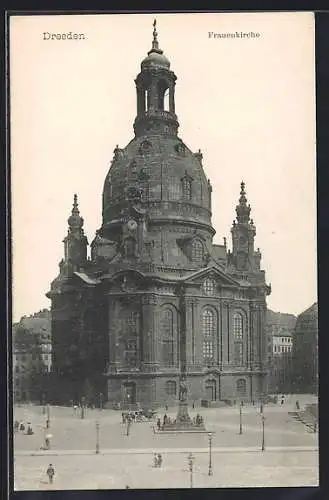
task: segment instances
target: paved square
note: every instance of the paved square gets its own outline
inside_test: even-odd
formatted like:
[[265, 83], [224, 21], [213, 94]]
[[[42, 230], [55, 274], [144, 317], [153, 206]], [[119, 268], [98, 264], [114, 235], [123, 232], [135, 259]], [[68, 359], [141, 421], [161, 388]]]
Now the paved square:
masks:
[[[128, 437], [126, 433], [126, 426], [121, 423], [121, 412], [110, 410], [86, 410], [84, 420], [70, 408], [50, 407], [51, 450], [47, 451], [42, 450], [45, 434], [45, 417], [41, 407], [33, 406], [15, 407], [13, 418], [31, 422], [35, 433], [31, 436], [17, 432], [14, 437], [14, 474], [16, 490], [61, 489], [112, 489], [123, 488], [127, 485], [131, 488], [179, 488], [190, 487], [190, 475], [187, 458], [190, 450], [195, 458], [193, 477], [193, 487], [294, 486], [318, 484], [318, 434], [311, 432], [301, 423], [291, 418], [288, 413], [293, 408], [288, 404], [283, 407], [268, 404], [265, 409], [265, 451], [261, 452], [262, 432], [259, 408], [248, 406], [243, 407], [242, 424], [243, 435], [239, 435], [239, 411], [237, 407], [189, 410], [192, 417], [199, 413], [203, 415], [207, 430], [213, 431], [212, 448], [213, 476], [208, 476], [209, 454], [208, 434], [180, 434], [162, 435], [153, 433], [154, 422], [133, 423]], [[53, 486], [48, 484], [46, 472], [49, 463], [54, 463], [56, 476]], [[153, 468], [153, 455], [156, 451], [163, 454], [163, 466], [159, 469]], [[96, 456], [96, 422], [100, 424], [100, 454]], [[174, 417], [178, 408], [170, 408], [167, 414]], [[165, 411], [161, 410], [158, 415], [163, 417]]]

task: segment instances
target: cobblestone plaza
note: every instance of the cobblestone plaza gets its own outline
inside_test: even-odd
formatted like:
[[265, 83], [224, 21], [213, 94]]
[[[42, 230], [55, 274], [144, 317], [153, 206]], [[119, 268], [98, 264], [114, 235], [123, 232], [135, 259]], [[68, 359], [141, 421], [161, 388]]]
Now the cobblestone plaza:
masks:
[[[161, 435], [154, 433], [155, 421], [133, 424], [128, 437], [126, 427], [121, 421], [121, 412], [110, 410], [87, 410], [83, 420], [79, 411], [75, 414], [72, 408], [50, 407], [51, 450], [42, 451], [45, 429], [45, 417], [41, 407], [29, 406], [15, 408], [14, 418], [30, 421], [35, 432], [31, 437], [19, 432], [14, 436], [14, 478], [16, 490], [53, 489], [119, 489], [127, 487], [134, 488], [179, 488], [190, 487], [191, 477], [188, 464], [188, 456], [191, 451], [194, 458], [192, 487], [292, 486], [310, 486], [318, 484], [318, 433], [312, 432], [301, 423], [291, 418], [289, 414], [293, 407], [293, 403], [282, 406], [270, 405], [265, 406], [265, 450], [261, 451], [262, 437], [261, 415], [258, 407], [245, 406], [242, 413], [242, 434], [240, 434], [240, 416], [238, 407], [215, 409], [190, 409], [191, 416], [202, 413], [207, 430], [214, 433], [212, 441], [212, 459], [213, 475], [208, 477], [209, 457], [209, 434], [183, 434]], [[54, 465], [56, 472], [54, 484], [48, 485], [46, 470], [50, 462]], [[153, 455], [160, 452], [163, 457], [163, 466], [159, 469], [153, 467]], [[96, 426], [99, 422], [99, 437], [100, 453], [96, 455]], [[175, 415], [176, 407], [170, 407], [166, 415]], [[162, 418], [165, 413], [164, 409], [157, 414]]]

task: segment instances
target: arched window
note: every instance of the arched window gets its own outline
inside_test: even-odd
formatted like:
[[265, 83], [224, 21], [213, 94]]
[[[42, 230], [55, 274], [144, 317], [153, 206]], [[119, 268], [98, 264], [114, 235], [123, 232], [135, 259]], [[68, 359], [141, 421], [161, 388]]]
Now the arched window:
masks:
[[191, 253], [192, 261], [197, 262], [199, 262], [203, 260], [203, 245], [201, 241], [197, 239], [194, 239], [192, 243], [192, 251]]
[[241, 313], [236, 313], [233, 317], [233, 324], [234, 346], [234, 352], [235, 364], [242, 366], [244, 361], [243, 332], [243, 318]]
[[182, 184], [183, 200], [186, 201], [191, 200], [192, 191], [191, 188], [191, 179], [187, 177], [184, 177], [182, 180]]
[[236, 313], [234, 316], [233, 321], [233, 328], [234, 338], [236, 341], [241, 340], [242, 340], [243, 336], [243, 319], [241, 314], [240, 313]]
[[240, 397], [246, 396], [246, 383], [245, 379], [238, 379], [236, 384], [236, 388], [237, 396]]
[[138, 364], [139, 346], [138, 347], [140, 318], [139, 312], [135, 311], [129, 311], [126, 315], [121, 321], [121, 337], [123, 341], [124, 355], [124, 363], [130, 368], [136, 368]]
[[177, 391], [177, 385], [175, 381], [167, 381], [165, 385], [166, 389], [166, 394], [171, 396], [175, 396]]
[[169, 109], [169, 88], [167, 89], [166, 90], [164, 94], [163, 101], [163, 110], [165, 111], [169, 111], [170, 107]]
[[164, 365], [169, 366], [174, 366], [174, 323], [173, 310], [167, 308], [162, 311], [161, 320], [161, 328], [162, 350], [162, 358]]
[[214, 312], [208, 308], [203, 311], [202, 316], [202, 321], [203, 343], [203, 353], [204, 363], [207, 364], [212, 363], [214, 359], [214, 350], [215, 328], [215, 317]]
[[159, 80], [157, 88], [158, 94], [158, 109], [161, 110], [169, 111], [169, 90], [167, 82], [163, 80]]
[[146, 89], [144, 92], [144, 107], [145, 113], [148, 109], [148, 92]]

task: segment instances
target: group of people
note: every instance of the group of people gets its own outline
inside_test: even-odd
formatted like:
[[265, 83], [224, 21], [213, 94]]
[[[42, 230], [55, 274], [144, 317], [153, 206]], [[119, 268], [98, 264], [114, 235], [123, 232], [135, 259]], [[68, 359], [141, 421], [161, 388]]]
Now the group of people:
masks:
[[26, 426], [23, 421], [18, 422], [20, 421], [15, 420], [14, 425], [14, 432], [19, 432], [19, 431], [23, 433], [25, 432], [28, 435], [33, 435], [34, 433], [30, 422], [27, 422]]
[[172, 423], [172, 422], [171, 418], [166, 415], [168, 414], [165, 414], [163, 418], [163, 422], [161, 425], [161, 420], [159, 417], [157, 420], [157, 427], [159, 431], [163, 429], [166, 425]]
[[196, 417], [193, 417], [193, 422], [196, 426], [200, 426], [203, 425], [204, 422], [203, 417], [198, 414], [197, 413]]

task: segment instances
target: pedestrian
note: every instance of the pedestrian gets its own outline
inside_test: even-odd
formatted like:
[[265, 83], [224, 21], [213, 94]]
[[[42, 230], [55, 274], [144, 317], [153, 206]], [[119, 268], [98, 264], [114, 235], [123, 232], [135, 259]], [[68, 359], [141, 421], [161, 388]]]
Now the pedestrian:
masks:
[[160, 432], [161, 426], [161, 421], [159, 417], [157, 420], [157, 427]]
[[296, 400], [296, 410], [300, 410], [300, 405], [298, 400]]
[[168, 418], [166, 414], [165, 414], [163, 418], [163, 425], [166, 425]]
[[165, 407], [166, 413], [168, 410], [168, 404], [166, 404]]
[[132, 421], [130, 417], [128, 417], [127, 424], [127, 435], [128, 437], [130, 433], [130, 429]]
[[154, 455], [154, 467], [157, 468], [158, 466], [158, 457], [156, 453]]
[[15, 419], [14, 426], [14, 432], [17, 432], [19, 428], [19, 424], [20, 425], [18, 421], [16, 420]]
[[162, 461], [162, 455], [160, 454], [158, 454], [157, 461], [158, 467], [161, 467], [162, 463], [163, 459]]
[[55, 474], [55, 472], [54, 468], [52, 464], [49, 464], [47, 471], [47, 474], [49, 479], [49, 483], [51, 484], [53, 483], [53, 479]]
[[25, 428], [24, 423], [22, 422], [20, 422], [19, 429], [20, 431], [24, 432]]
[[195, 407], [195, 401], [193, 401], [192, 406], [193, 410]]

